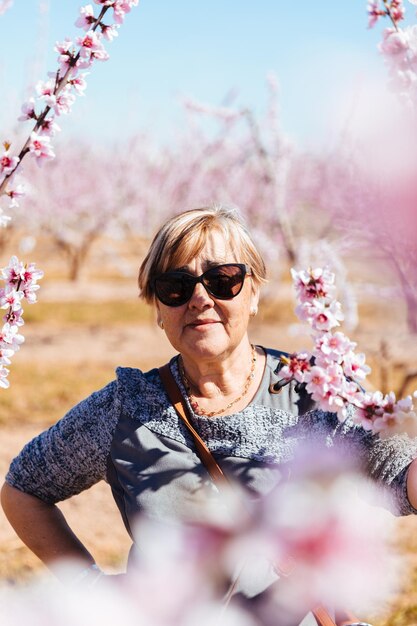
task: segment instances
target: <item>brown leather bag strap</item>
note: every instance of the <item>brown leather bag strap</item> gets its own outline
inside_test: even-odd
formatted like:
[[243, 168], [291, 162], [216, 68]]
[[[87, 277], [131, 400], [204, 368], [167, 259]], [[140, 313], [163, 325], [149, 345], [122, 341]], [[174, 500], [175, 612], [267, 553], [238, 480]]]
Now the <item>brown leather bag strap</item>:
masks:
[[336, 622], [333, 619], [325, 608], [325, 607], [320, 605], [316, 607], [311, 611], [315, 618], [317, 622], [318, 626], [337, 626]]
[[321, 605], [317, 606], [311, 611], [315, 618], [317, 622], [318, 626], [361, 626], [359, 625], [367, 626], [371, 626], [371, 625], [361, 621], [349, 612], [344, 611], [338, 613], [335, 621], [331, 616], [325, 607]]
[[159, 374], [164, 385], [166, 391], [177, 413], [180, 417], [193, 437], [197, 452], [202, 462], [205, 466], [214, 482], [219, 485], [227, 483], [227, 479], [222, 470], [204, 442], [189, 420], [188, 415], [188, 408], [185, 404], [179, 388], [171, 372], [169, 364], [166, 364], [159, 368]]

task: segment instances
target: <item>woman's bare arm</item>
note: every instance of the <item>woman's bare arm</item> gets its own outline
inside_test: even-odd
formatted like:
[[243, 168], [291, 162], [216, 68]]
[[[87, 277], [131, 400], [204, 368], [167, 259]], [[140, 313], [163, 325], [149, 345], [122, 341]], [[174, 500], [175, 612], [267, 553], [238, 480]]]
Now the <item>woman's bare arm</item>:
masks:
[[[5, 483], [1, 491], [1, 503], [7, 518], [19, 537], [29, 548], [38, 557], [54, 572], [56, 563], [63, 559], [72, 559], [80, 563], [80, 570], [94, 563], [94, 559], [69, 527], [61, 511], [54, 505], [48, 504], [36, 497], [21, 491]], [[60, 568], [57, 572], [62, 576]]]
[[408, 498], [412, 506], [417, 510], [417, 458], [411, 464], [408, 471], [407, 480], [407, 490]]

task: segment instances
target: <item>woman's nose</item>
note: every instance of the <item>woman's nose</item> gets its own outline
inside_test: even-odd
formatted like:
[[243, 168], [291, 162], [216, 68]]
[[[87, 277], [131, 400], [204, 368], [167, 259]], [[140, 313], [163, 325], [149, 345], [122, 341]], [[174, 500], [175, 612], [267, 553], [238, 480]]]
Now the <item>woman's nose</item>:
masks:
[[190, 307], [205, 307], [214, 305], [214, 300], [207, 291], [202, 283], [196, 283], [193, 293], [189, 302]]

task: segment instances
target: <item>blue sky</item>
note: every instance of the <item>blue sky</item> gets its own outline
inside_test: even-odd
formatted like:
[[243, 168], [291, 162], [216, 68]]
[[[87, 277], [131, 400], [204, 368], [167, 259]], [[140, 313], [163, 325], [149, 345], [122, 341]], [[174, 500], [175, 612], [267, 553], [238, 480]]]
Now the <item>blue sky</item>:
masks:
[[[96, 63], [91, 72], [86, 98], [78, 98], [70, 117], [61, 119], [64, 134], [87, 134], [98, 141], [125, 136], [145, 127], [164, 140], [184, 123], [180, 101], [184, 94], [208, 103], [219, 104], [232, 87], [239, 92], [238, 102], [262, 113], [266, 99], [265, 77], [271, 70], [278, 76], [282, 129], [296, 141], [307, 143], [316, 141], [331, 131], [333, 126], [341, 123], [357, 93], [377, 75], [384, 76], [383, 62], [376, 48], [383, 24], [367, 30], [366, 0], [327, 0], [309, 1], [255, 0], [141, 0], [140, 4], [128, 15], [117, 39], [107, 46], [111, 59], [105, 63]], [[0, 18], [0, 62], [1, 96], [0, 129], [3, 139], [19, 113], [28, 86], [56, 67], [54, 42], [81, 32], [73, 25], [82, 2], [76, 0], [16, 0], [11, 9]], [[408, 14], [413, 18], [413, 7], [409, 5]]]

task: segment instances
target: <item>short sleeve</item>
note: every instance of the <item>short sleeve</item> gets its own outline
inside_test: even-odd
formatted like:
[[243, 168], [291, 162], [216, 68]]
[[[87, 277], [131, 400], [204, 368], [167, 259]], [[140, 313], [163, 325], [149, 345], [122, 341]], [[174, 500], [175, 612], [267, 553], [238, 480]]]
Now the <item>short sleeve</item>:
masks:
[[79, 493], [106, 478], [107, 459], [110, 449], [112, 438], [120, 411], [117, 389], [117, 382], [113, 381], [103, 389], [94, 393], [70, 410], [61, 420], [29, 442], [12, 462], [6, 478], [7, 483], [22, 491], [38, 497], [44, 501], [51, 504], [68, 498]]

